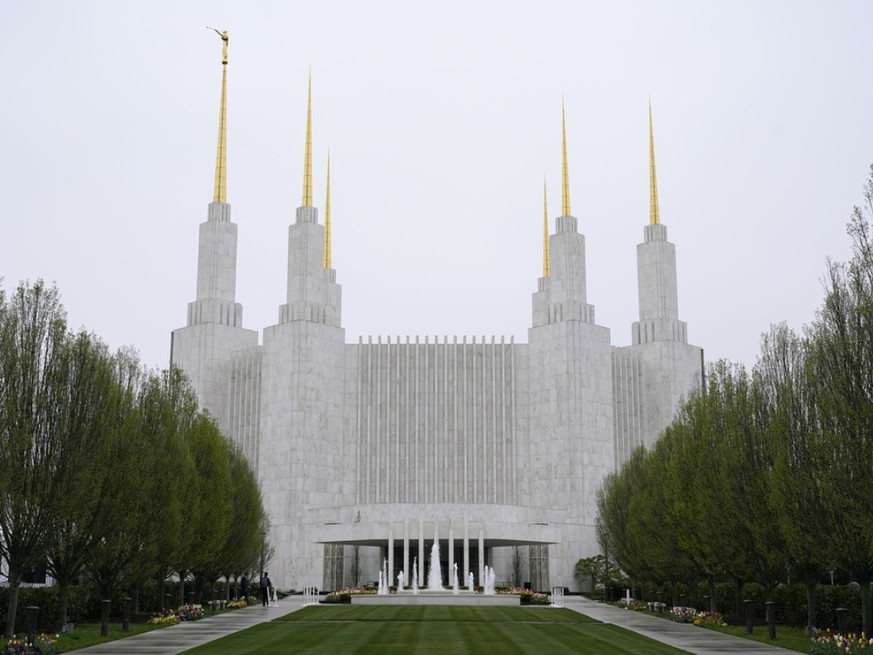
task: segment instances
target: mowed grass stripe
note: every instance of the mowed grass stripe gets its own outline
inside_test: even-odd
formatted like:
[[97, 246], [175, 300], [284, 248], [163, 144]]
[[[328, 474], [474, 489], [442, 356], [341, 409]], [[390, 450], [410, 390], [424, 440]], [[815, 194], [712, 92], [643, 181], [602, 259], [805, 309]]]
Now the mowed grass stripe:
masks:
[[570, 610], [551, 608], [429, 606], [343, 606], [339, 607], [311, 607], [185, 652], [191, 655], [283, 655], [287, 653], [383, 653], [388, 655], [454, 653], [517, 655], [551, 653], [628, 654], [670, 655], [684, 652], [615, 626], [603, 624]]
[[277, 621], [310, 621], [314, 616], [317, 621], [426, 621], [435, 622], [439, 621], [496, 622], [541, 622], [546, 623], [567, 622], [584, 623], [597, 621], [571, 610], [546, 607], [508, 607], [504, 606], [486, 607], [452, 606], [402, 606], [394, 605], [370, 606], [341, 605], [332, 607], [318, 606], [311, 606], [277, 619]]

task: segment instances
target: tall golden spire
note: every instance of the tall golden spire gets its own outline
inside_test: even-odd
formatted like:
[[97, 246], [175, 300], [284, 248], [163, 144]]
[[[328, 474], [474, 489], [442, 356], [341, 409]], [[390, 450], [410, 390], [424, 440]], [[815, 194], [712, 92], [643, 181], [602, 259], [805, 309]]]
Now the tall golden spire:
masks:
[[567, 151], [566, 131], [565, 120], [564, 101], [562, 97], [562, 216], [567, 216], [571, 215], [570, 202], [569, 181]]
[[547, 205], [546, 180], [544, 175], [544, 193], [543, 197], [544, 203], [543, 226], [543, 277], [548, 277], [550, 273], [549, 248], [548, 212]]
[[326, 189], [325, 212], [324, 237], [324, 267], [328, 269], [331, 268], [331, 233], [330, 210], [330, 154], [328, 150], [327, 165], [327, 178]]
[[648, 112], [649, 110], [649, 130], [650, 162], [650, 224], [660, 224], [658, 196], [656, 171], [654, 145], [653, 134], [651, 101], [649, 98]]
[[226, 83], [228, 56], [227, 51], [229, 39], [227, 30], [220, 32], [212, 28], [222, 38], [222, 64], [223, 68], [222, 79], [219, 124], [213, 202], [227, 202], [226, 145]]
[[311, 69], [309, 75], [306, 131], [304, 169], [303, 192], [302, 206], [313, 206], [312, 181], [312, 144], [311, 121]]

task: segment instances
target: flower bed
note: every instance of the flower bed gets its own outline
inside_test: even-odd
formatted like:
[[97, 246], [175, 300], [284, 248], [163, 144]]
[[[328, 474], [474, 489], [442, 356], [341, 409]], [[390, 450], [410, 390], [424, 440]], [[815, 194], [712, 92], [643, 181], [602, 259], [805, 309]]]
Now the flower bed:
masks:
[[497, 589], [497, 594], [506, 595], [518, 595], [520, 598], [520, 603], [524, 605], [549, 605], [551, 601], [549, 595], [544, 593], [534, 592], [528, 589], [524, 589], [515, 587]]
[[630, 598], [622, 598], [618, 600], [618, 605], [627, 609], [635, 611], [643, 611], [649, 608], [646, 603]]
[[203, 610], [201, 605], [189, 605], [187, 604], [182, 606], [177, 610], [176, 615], [180, 621], [191, 621], [203, 618]]
[[376, 589], [372, 587], [354, 587], [350, 588], [346, 587], [334, 592], [329, 593], [325, 596], [324, 603], [351, 603], [351, 595], [372, 595], [376, 594]]
[[57, 640], [57, 635], [53, 638], [46, 634], [40, 634], [32, 640], [25, 638], [16, 639], [15, 635], [5, 643], [2, 655], [53, 655], [58, 652], [56, 648]]
[[180, 620], [173, 610], [171, 609], [154, 614], [151, 618], [147, 620], [147, 624], [164, 625], [173, 625], [178, 624]]
[[674, 622], [689, 623], [704, 627], [723, 627], [727, 625], [724, 620], [722, 615], [716, 612], [704, 611], [699, 611], [693, 608], [687, 607], [675, 607], [670, 610], [670, 617]]
[[868, 638], [862, 633], [858, 635], [854, 634], [842, 635], [828, 630], [820, 632], [812, 638], [813, 646], [810, 651], [811, 655], [852, 655], [873, 653], [873, 638]]

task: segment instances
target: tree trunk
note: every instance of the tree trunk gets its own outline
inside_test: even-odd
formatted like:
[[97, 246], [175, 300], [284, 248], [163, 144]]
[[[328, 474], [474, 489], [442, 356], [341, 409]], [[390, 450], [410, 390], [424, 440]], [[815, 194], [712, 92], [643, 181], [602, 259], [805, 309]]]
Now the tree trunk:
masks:
[[141, 585], [139, 580], [135, 581], [133, 589], [132, 608], [134, 614], [140, 614], [140, 597]]
[[710, 599], [710, 606], [709, 611], [715, 613], [717, 610], [717, 605], [716, 590], [717, 592], [716, 582], [714, 577], [710, 577], [708, 580], [709, 585]]
[[806, 583], [807, 609], [807, 624], [806, 631], [807, 635], [812, 635], [815, 628], [816, 618], [816, 608], [817, 582], [814, 578], [809, 578]]
[[[862, 629], [865, 635], [869, 635], [871, 628], [871, 616], [870, 593], [870, 585], [869, 580], [861, 583], [860, 587], [861, 601]], [[11, 589], [10, 591], [10, 603], [11, 601]]]
[[181, 606], [185, 604], [185, 579], [187, 575], [187, 571], [179, 571], [178, 601], [177, 606]]
[[68, 611], [69, 591], [70, 587], [69, 582], [58, 580], [58, 615], [61, 627], [68, 623]]
[[10, 567], [8, 577], [9, 583], [7, 613], [5, 631], [5, 637], [12, 637], [15, 633], [15, 625], [21, 576], [21, 569]]
[[165, 583], [166, 577], [163, 571], [158, 573], [158, 597], [157, 602], [158, 606], [157, 610], [164, 609], [169, 609], [164, 607]]
[[744, 582], [738, 577], [734, 577], [735, 587], [735, 607], [734, 609], [736, 617], [744, 617], [743, 604], [742, 592]]

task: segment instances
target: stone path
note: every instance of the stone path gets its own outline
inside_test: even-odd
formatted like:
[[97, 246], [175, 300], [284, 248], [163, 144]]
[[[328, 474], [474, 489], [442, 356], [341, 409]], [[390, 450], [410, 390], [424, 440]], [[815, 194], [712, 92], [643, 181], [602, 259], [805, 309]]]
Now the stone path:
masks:
[[[279, 601], [277, 605], [265, 609], [259, 605], [224, 613], [193, 622], [183, 622], [178, 625], [75, 651], [76, 655], [176, 655], [194, 647], [298, 610], [303, 606], [303, 596], [291, 596]], [[784, 655], [795, 652], [761, 643], [655, 617], [606, 605], [578, 596], [565, 596], [564, 601], [565, 607], [604, 622], [617, 625], [696, 655], [721, 655], [732, 653], [743, 655]]]
[[290, 596], [279, 601], [276, 605], [265, 608], [261, 604], [219, 614], [195, 621], [187, 622], [98, 645], [73, 651], [74, 655], [176, 655], [190, 649], [261, 623], [266, 622], [300, 609], [303, 605], [303, 596]]
[[565, 596], [564, 601], [565, 607], [579, 612], [606, 623], [611, 623], [696, 655], [722, 655], [728, 653], [738, 653], [744, 655], [784, 655], [797, 652], [709, 630], [692, 625], [679, 623], [633, 611], [599, 603], [580, 596]]

